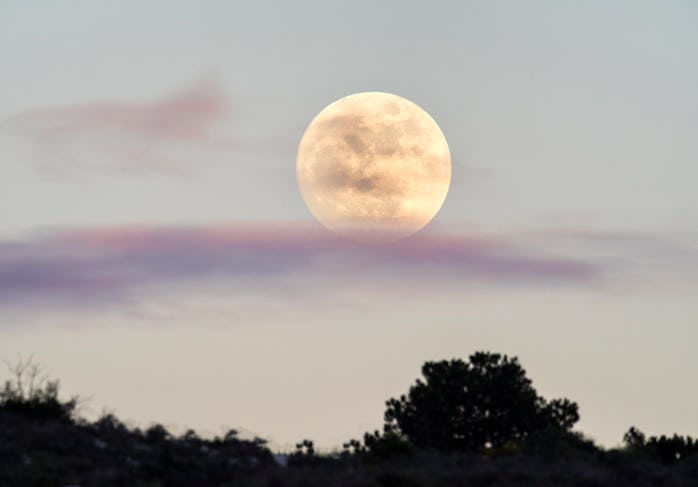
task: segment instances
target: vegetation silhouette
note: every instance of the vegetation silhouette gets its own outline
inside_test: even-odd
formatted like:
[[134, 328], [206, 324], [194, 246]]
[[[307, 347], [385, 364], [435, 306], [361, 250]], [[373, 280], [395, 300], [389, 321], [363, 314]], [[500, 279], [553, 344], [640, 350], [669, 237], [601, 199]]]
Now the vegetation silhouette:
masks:
[[572, 428], [580, 418], [577, 404], [568, 399], [547, 400], [539, 395], [516, 358], [489, 352], [476, 352], [466, 362], [458, 359], [425, 363], [420, 377], [405, 395], [387, 400], [382, 431], [367, 432], [362, 440], [352, 439], [345, 443], [342, 451], [319, 452], [310, 438], [298, 442], [295, 452], [274, 455], [263, 438], [241, 439], [235, 429], [211, 439], [202, 438], [192, 429], [177, 437], [157, 422], [144, 430], [129, 426], [109, 413], [92, 422], [77, 416], [78, 397], [60, 398], [58, 381], [49, 380], [41, 367], [26, 359], [9, 366], [11, 376], [0, 392], [0, 486], [192, 486], [397, 486], [537, 486], [660, 486], [695, 487], [698, 483], [698, 442], [689, 436], [647, 436], [633, 426], [625, 435], [623, 448], [603, 449]]
[[466, 362], [459, 359], [425, 363], [422, 369], [423, 380], [419, 379], [410, 389], [408, 394], [388, 401], [385, 413], [386, 432], [392, 431], [402, 433], [411, 444], [419, 448], [430, 448], [445, 452], [454, 451], [478, 451], [491, 448], [501, 448], [508, 444], [517, 444], [533, 435], [550, 431], [568, 432], [579, 419], [577, 404], [567, 399], [556, 399], [549, 402], [538, 395], [517, 359], [494, 353], [477, 352]]
[[646, 438], [645, 434], [640, 431], [635, 427], [631, 427], [625, 434], [623, 439], [627, 449], [648, 457], [658, 460], [665, 464], [672, 464], [689, 457], [698, 455], [698, 440], [694, 439], [689, 436], [680, 436], [676, 434], [670, 437], [663, 435]]
[[34, 362], [32, 357], [25, 359], [20, 356], [15, 364], [5, 362], [13, 379], [5, 382], [0, 394], [0, 407], [5, 411], [36, 419], [69, 421], [72, 417], [80, 399], [76, 396], [65, 401], [59, 400], [59, 380], [49, 380], [44, 367]]

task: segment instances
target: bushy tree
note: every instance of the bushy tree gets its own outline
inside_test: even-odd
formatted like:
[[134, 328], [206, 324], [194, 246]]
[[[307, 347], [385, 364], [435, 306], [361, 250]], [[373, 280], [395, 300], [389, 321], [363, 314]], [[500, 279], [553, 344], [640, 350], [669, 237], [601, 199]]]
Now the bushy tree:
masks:
[[494, 353], [478, 352], [470, 356], [468, 363], [458, 359], [448, 361], [426, 362], [422, 368], [423, 379], [418, 379], [406, 395], [388, 400], [385, 415], [386, 427], [398, 431], [417, 447], [437, 449], [443, 451], [467, 450], [476, 451], [491, 447], [497, 448], [513, 442], [518, 442], [537, 433], [555, 431], [568, 432], [579, 419], [577, 404], [567, 399], [558, 399], [548, 402], [537, 393], [517, 359]]

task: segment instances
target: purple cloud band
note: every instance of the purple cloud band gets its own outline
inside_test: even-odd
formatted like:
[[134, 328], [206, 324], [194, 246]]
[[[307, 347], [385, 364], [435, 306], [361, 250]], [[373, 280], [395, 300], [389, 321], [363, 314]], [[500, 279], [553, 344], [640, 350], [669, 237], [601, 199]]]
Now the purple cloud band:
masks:
[[366, 245], [340, 240], [323, 230], [303, 224], [248, 225], [167, 228], [149, 227], [125, 227], [58, 231], [22, 241], [0, 242], [0, 304], [21, 300], [54, 300], [88, 301], [92, 298], [106, 299], [135, 294], [151, 285], [201, 282], [214, 278], [239, 285], [250, 279], [265, 279], [271, 282], [280, 277], [322, 277], [339, 283], [379, 278], [398, 279], [408, 276], [420, 279], [420, 284], [458, 281], [527, 284], [545, 282], [588, 284], [600, 280], [600, 270], [591, 263], [578, 259], [550, 256], [523, 250], [513, 242], [499, 239], [446, 236], [422, 236], [390, 244]]

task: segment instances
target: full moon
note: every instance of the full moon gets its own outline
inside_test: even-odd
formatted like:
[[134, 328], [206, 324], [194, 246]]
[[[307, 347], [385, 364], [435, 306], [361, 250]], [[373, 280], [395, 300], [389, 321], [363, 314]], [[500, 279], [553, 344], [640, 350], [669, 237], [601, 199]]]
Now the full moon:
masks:
[[428, 113], [411, 101], [393, 94], [378, 92], [368, 92], [355, 94], [339, 99], [322, 110], [311, 122], [300, 141], [297, 157], [297, 179], [304, 200], [312, 214], [326, 227], [342, 236], [361, 241], [386, 241], [400, 239], [417, 232], [430, 222], [442, 206], [449, 188], [451, 176], [451, 159], [446, 139], [438, 126]]

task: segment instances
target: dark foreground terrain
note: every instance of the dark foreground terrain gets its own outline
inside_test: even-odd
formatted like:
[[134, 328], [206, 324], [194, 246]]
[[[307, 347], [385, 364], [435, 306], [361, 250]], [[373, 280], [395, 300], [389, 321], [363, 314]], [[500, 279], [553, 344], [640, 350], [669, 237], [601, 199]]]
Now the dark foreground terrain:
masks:
[[675, 486], [695, 487], [698, 483], [698, 455], [668, 464], [639, 452], [625, 451], [602, 451], [585, 442], [572, 440], [536, 451], [487, 454], [415, 451], [390, 454], [362, 453], [325, 456], [298, 452], [287, 457], [287, 466], [279, 465], [272, 454], [261, 441], [243, 441], [232, 432], [223, 438], [203, 440], [190, 433], [174, 439], [158, 426], [145, 431], [130, 430], [110, 416], [92, 424], [54, 420], [37, 420], [0, 412], [0, 486], [337, 486], [636, 486]]
[[60, 399], [57, 381], [39, 380], [41, 369], [25, 361], [10, 369], [14, 376], [0, 391], [0, 487], [56, 486], [60, 487], [143, 486], [265, 486], [480, 487], [537, 486], [698, 487], [698, 442], [687, 436], [647, 437], [634, 427], [625, 434], [623, 448], [604, 450], [572, 429], [579, 417], [577, 404], [567, 399], [548, 400], [538, 395], [516, 359], [480, 351], [468, 359], [425, 363], [421, 377], [406, 395], [386, 401], [384, 430], [365, 434], [362, 440], [349, 440], [338, 453], [317, 454], [311, 440], [303, 440], [291, 454], [274, 454], [262, 439], [242, 440], [234, 430], [213, 439], [201, 438], [192, 430], [176, 437], [158, 423], [144, 430], [127, 426], [111, 414], [92, 422], [76, 415], [77, 398]]

